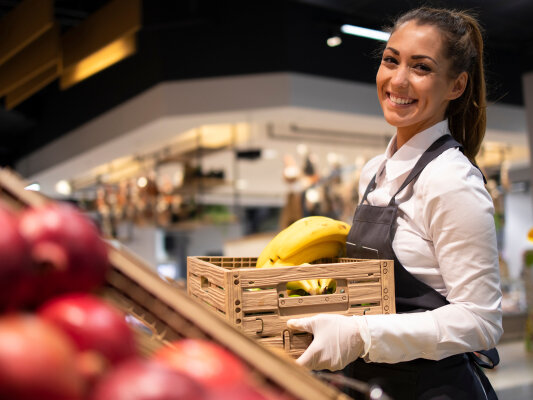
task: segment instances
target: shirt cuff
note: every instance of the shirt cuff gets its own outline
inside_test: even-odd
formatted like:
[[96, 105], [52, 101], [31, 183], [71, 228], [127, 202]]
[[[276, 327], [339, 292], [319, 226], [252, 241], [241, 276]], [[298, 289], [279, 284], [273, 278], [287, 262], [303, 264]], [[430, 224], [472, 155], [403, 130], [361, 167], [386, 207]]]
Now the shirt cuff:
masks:
[[355, 319], [357, 323], [360, 337], [363, 344], [363, 349], [362, 354], [359, 356], [367, 361], [367, 357], [371, 346], [371, 337], [370, 333], [366, 319], [362, 317], [356, 316]]
[[[409, 361], [418, 358], [437, 359], [438, 329], [431, 312], [420, 312], [416, 313], [377, 315], [367, 315], [363, 317], [366, 323], [370, 339], [365, 339], [365, 361], [391, 363], [395, 363], [405, 361]], [[367, 343], [369, 347], [367, 352], [366, 348]]]

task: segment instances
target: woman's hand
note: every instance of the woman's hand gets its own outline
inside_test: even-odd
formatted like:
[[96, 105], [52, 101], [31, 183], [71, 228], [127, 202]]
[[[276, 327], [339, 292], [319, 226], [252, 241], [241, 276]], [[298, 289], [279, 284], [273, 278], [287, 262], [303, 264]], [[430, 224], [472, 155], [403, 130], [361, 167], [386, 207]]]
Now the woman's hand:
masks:
[[287, 325], [290, 329], [312, 333], [315, 336], [312, 342], [302, 355], [298, 358], [296, 362], [313, 370], [327, 369], [333, 371], [340, 370], [353, 361], [360, 357], [364, 349], [364, 342], [361, 336], [359, 322], [356, 316], [346, 316], [334, 314], [320, 314], [310, 317], [288, 320]]

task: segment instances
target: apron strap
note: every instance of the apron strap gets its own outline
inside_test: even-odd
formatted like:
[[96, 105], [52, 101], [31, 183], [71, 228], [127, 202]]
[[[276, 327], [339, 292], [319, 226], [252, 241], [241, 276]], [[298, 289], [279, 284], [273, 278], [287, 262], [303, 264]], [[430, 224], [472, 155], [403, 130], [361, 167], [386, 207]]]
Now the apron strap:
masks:
[[430, 162], [441, 154], [446, 150], [452, 148], [458, 148], [462, 150], [462, 145], [455, 140], [452, 136], [447, 134], [442, 136], [432, 143], [430, 147], [424, 152], [415, 165], [408, 176], [400, 187], [390, 200], [389, 205], [393, 205], [395, 202], [395, 197], [411, 182], [415, 179]]
[[367, 199], [368, 194], [375, 189], [376, 185], [376, 175], [378, 174], [375, 174], [368, 185], [364, 193], [362, 200], [361, 200], [360, 204], [363, 204]]
[[484, 350], [468, 353], [469, 358], [477, 365], [483, 368], [492, 369], [499, 364], [500, 361], [499, 354], [496, 348], [493, 348], [488, 350]]

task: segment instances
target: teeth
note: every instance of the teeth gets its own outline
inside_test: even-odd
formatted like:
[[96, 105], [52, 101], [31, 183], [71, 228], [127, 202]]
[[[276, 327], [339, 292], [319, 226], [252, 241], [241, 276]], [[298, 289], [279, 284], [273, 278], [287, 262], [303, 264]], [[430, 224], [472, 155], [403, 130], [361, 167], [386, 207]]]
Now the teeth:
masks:
[[392, 101], [397, 104], [410, 104], [414, 102], [414, 100], [413, 99], [409, 99], [397, 97], [391, 94], [389, 97], [390, 97], [391, 101]]

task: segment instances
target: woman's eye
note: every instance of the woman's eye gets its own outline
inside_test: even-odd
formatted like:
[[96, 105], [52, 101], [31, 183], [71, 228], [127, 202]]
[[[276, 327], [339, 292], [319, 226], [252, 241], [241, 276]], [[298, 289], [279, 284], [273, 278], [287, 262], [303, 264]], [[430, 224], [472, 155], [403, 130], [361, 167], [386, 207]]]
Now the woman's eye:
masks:
[[398, 64], [397, 60], [393, 57], [389, 56], [385, 56], [384, 58], [383, 56], [383, 62], [388, 63]]
[[415, 66], [414, 64], [414, 69], [416, 69], [425, 72], [430, 72], [433, 70], [430, 67], [425, 64], [416, 64]]

